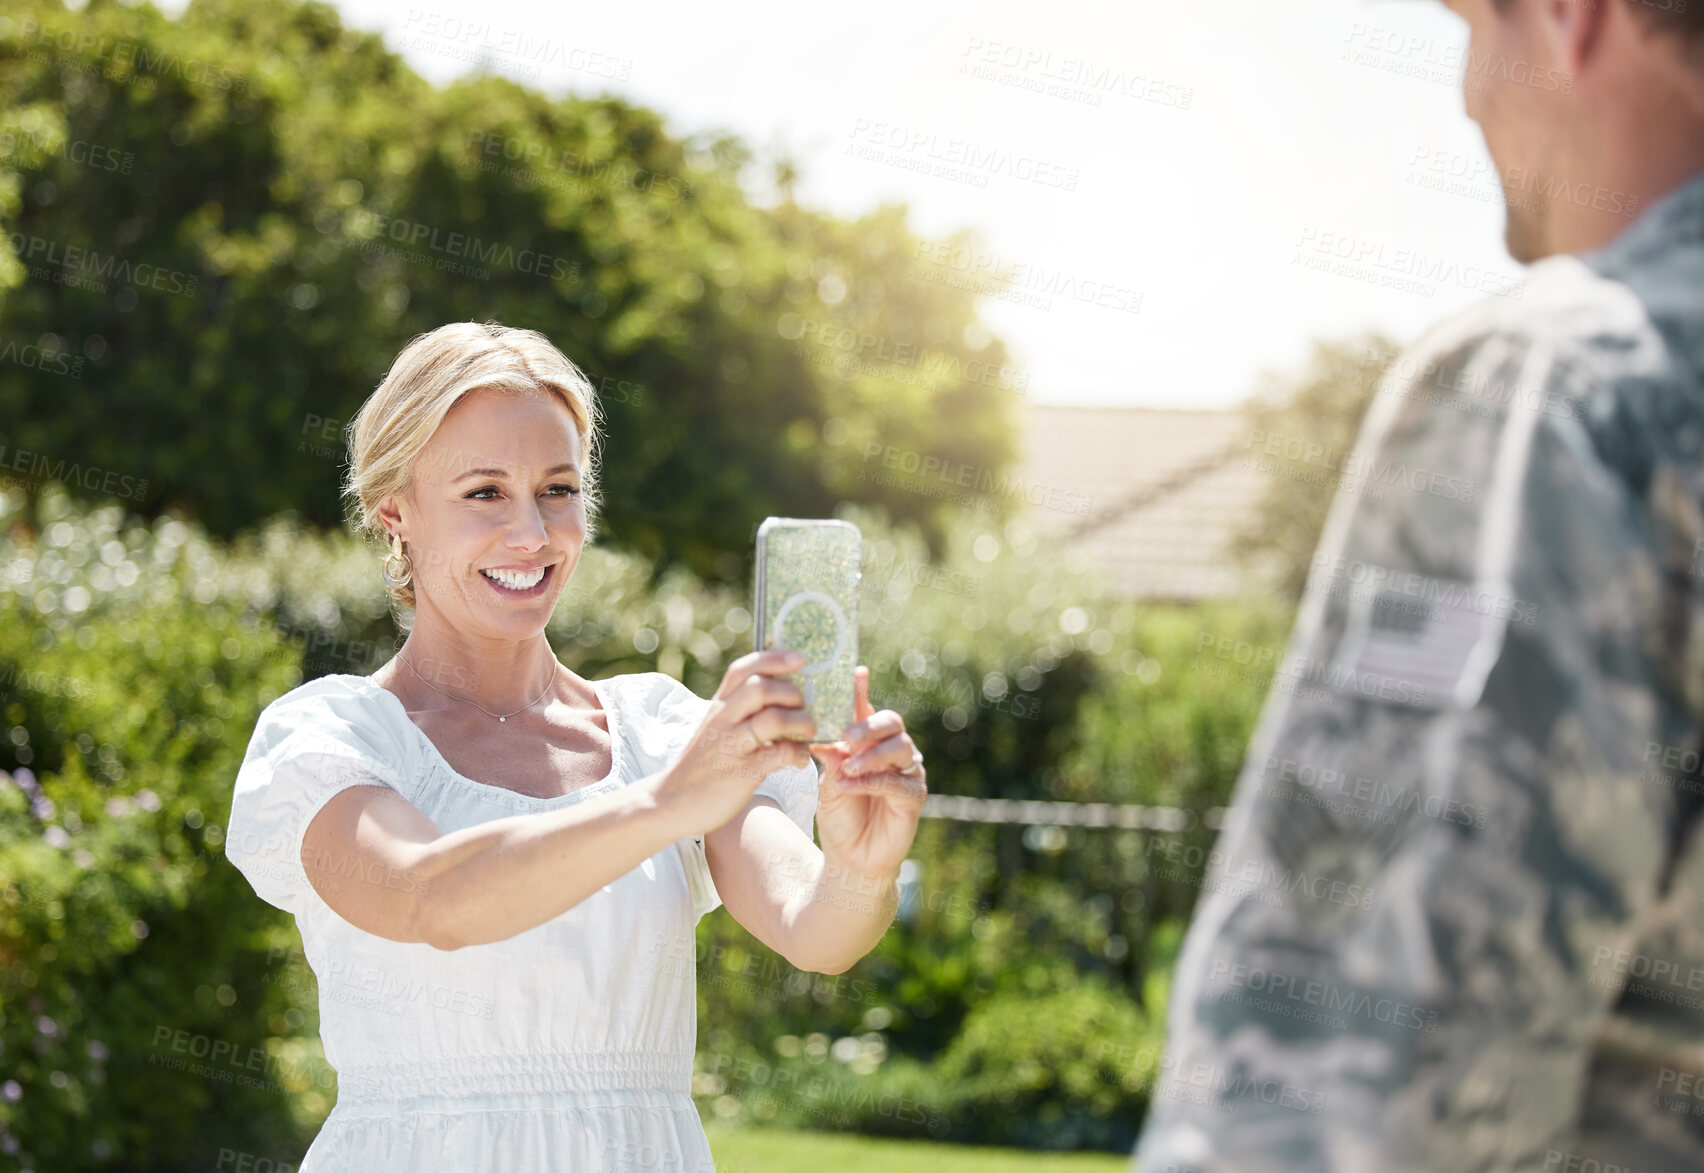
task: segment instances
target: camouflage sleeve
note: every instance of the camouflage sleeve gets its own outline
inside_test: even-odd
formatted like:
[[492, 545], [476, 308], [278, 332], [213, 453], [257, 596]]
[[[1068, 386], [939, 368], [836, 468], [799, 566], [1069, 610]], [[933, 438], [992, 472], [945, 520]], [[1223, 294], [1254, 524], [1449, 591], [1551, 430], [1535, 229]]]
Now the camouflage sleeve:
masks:
[[1596, 457], [1569, 369], [1546, 340], [1487, 333], [1438, 338], [1399, 360], [1368, 411], [1315, 559], [1295, 630], [1252, 743], [1173, 982], [1166, 1057], [1135, 1160], [1142, 1173], [1237, 1170], [1539, 1169], [1551, 1144], [1575, 1124], [1594, 1036], [1616, 991], [1592, 976], [1593, 950], [1630, 941], [1653, 899], [1670, 815], [1663, 796], [1640, 781], [1645, 746], [1673, 740], [1674, 718], [1653, 638], [1666, 557], [1644, 505]]

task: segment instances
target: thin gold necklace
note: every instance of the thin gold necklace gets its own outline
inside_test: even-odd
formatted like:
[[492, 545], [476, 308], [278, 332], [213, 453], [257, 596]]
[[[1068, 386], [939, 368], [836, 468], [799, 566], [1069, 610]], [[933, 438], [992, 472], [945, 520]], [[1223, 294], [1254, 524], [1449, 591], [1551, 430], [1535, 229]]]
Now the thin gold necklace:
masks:
[[488, 714], [496, 717], [501, 722], [506, 722], [507, 716], [511, 716], [532, 707], [547, 694], [554, 681], [560, 662], [553, 657], [553, 668], [552, 675], [545, 689], [538, 698], [521, 709], [506, 715], [501, 715], [493, 713], [477, 703], [466, 698], [458, 697], [435, 685], [429, 681], [414, 668], [412, 664], [402, 657], [399, 651], [397, 658], [405, 663], [422, 682], [447, 696], [472, 704]]

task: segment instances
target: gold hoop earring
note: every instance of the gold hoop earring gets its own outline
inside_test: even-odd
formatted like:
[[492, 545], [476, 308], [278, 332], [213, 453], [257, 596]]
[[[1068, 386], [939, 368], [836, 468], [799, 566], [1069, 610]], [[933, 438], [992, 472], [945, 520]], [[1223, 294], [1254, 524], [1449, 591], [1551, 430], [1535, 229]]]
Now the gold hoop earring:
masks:
[[[411, 559], [403, 550], [400, 535], [393, 533], [391, 537], [391, 551], [383, 560], [381, 568], [384, 580], [388, 586], [397, 589], [407, 586], [411, 578], [412, 568]], [[393, 572], [391, 565], [394, 560], [400, 561], [401, 569]]]

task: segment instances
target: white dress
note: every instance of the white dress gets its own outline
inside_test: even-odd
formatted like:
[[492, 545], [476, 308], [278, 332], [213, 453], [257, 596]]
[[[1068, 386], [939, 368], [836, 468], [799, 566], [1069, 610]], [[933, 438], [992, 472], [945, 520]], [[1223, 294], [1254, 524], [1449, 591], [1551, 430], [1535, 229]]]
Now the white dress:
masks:
[[[500, 942], [443, 952], [425, 944], [394, 942], [358, 929], [333, 912], [309, 883], [299, 855], [307, 824], [328, 798], [352, 785], [389, 785], [447, 832], [501, 818], [562, 807], [634, 782], [677, 760], [710, 704], [665, 674], [650, 671], [591, 682], [606, 712], [614, 766], [605, 780], [557, 798], [534, 798], [468, 779], [453, 770], [394, 695], [364, 676], [337, 674], [309, 681], [275, 700], [262, 712], [236, 779], [225, 852], [264, 900], [295, 915], [307, 963], [317, 976], [324, 1057], [338, 1075], [338, 1099], [300, 1165], [300, 1173], [579, 1173], [584, 1170], [713, 1171], [714, 1163], [690, 1091], [696, 1033], [695, 923], [719, 903], [699, 836], [672, 844], [553, 920]], [[818, 771], [813, 763], [774, 772], [757, 791], [774, 798], [808, 837], [814, 825]]]

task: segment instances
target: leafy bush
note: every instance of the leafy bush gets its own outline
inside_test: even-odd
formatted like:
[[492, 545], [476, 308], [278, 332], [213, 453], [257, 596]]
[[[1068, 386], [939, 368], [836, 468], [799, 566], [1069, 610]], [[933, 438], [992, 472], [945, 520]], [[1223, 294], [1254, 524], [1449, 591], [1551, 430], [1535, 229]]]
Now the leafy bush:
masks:
[[949, 1087], [957, 1087], [954, 1134], [984, 1142], [1064, 1149], [1087, 1147], [1122, 1149], [1132, 1148], [1143, 1109], [1143, 1082], [1118, 1061], [1128, 1048], [1131, 1055], [1153, 1034], [1128, 997], [1098, 981], [1087, 981], [1077, 986], [1037, 994], [1024, 988], [1003, 991], [977, 1006], [935, 1068]]
[[[0, 797], [0, 1148], [53, 1169], [145, 1167], [145, 1159], [212, 1163], [221, 1149], [292, 1162], [332, 1103], [336, 1081], [319, 1054], [316, 994], [290, 917], [261, 903], [220, 857], [222, 812], [259, 708], [311, 675], [377, 669], [401, 642], [383, 602], [377, 551], [347, 534], [318, 535], [283, 517], [225, 547], [173, 517], [143, 525], [111, 506], [87, 512], [51, 490], [40, 500], [41, 534], [20, 523], [18, 499], [0, 496], [0, 765], [13, 778]], [[869, 956], [841, 976], [795, 972], [720, 911], [699, 923], [700, 1104], [709, 1115], [874, 1132], [1056, 1146], [1128, 1147], [1151, 1084], [1128, 1060], [1159, 1035], [1166, 972], [1196, 888], [1186, 878], [1156, 879], [1152, 848], [1170, 833], [1092, 828], [1014, 828], [924, 819], [901, 918]], [[1276, 639], [1284, 618], [1244, 609], [1142, 608], [1099, 600], [1088, 569], [1046, 556], [1024, 524], [971, 515], [955, 526], [941, 560], [874, 510], [844, 509], [866, 537], [860, 632], [876, 705], [900, 710], [926, 755], [934, 793], [1177, 804], [1201, 811], [1226, 801], [1258, 705], [1261, 680], [1201, 671], [1200, 631], [1251, 641]], [[654, 584], [643, 561], [593, 546], [585, 551], [548, 631], [561, 657], [586, 677], [660, 669], [707, 695], [752, 638], [745, 594], [671, 572]], [[751, 1078], [760, 1064], [801, 1073], [792, 1085]]]
[[695, 1088], [711, 1113], [733, 1121], [906, 1137], [1052, 1149], [1098, 1148], [1121, 1152], [1131, 1149], [1157, 1073], [1163, 1043], [1164, 977], [1159, 977], [1152, 992], [1159, 1008], [1153, 1018], [1143, 1015], [1125, 994], [1095, 979], [1042, 993], [1017, 986], [997, 992], [970, 1011], [949, 1047], [932, 1063], [886, 1055], [886, 1036], [874, 1030], [834, 1037], [824, 1033], [779, 1036], [768, 1049], [752, 1048], [738, 1054], [712, 1048], [700, 1051]]
[[295, 669], [271, 626], [229, 599], [210, 597], [195, 560], [184, 557], [184, 526], [125, 524], [116, 506], [77, 517], [61, 495], [46, 503], [51, 521], [37, 544], [4, 548], [0, 633], [0, 761], [11, 769], [0, 777], [0, 1124], [0, 1148], [26, 1169], [143, 1168], [165, 1153], [211, 1165], [219, 1148], [271, 1155], [297, 1151], [300, 1118], [330, 1105], [308, 1093], [327, 1082], [313, 1047], [291, 1056], [281, 1044], [310, 1021], [301, 1004], [269, 985], [268, 954], [285, 950], [295, 933], [272, 916], [256, 916], [252, 890], [222, 859], [222, 819], [244, 747], [260, 708], [287, 688]]

